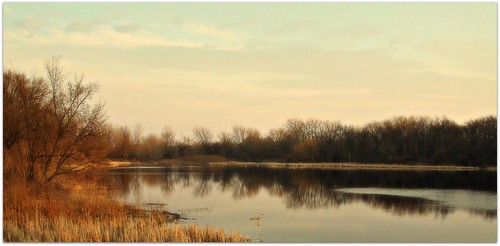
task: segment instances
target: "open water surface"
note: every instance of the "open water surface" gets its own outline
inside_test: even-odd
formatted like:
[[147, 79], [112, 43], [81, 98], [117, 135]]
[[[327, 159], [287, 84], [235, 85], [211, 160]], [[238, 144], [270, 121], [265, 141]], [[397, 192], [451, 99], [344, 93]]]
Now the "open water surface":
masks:
[[273, 242], [497, 242], [497, 217], [496, 172], [468, 171], [337, 170], [270, 168], [262, 166], [185, 166], [116, 168], [106, 174], [115, 199], [124, 203], [142, 206], [147, 209], [162, 209], [178, 213], [187, 218], [180, 223], [193, 223], [223, 228], [227, 231], [235, 230], [251, 237], [254, 241]]

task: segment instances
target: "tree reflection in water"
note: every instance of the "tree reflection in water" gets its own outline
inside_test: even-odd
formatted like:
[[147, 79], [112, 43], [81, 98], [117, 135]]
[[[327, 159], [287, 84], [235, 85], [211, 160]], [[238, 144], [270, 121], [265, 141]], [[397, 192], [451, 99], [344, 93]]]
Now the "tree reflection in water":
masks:
[[421, 215], [426, 215], [432, 213], [437, 217], [439, 216], [443, 218], [450, 213], [454, 211], [454, 208], [449, 207], [445, 206], [439, 204], [439, 202], [421, 198], [406, 197], [386, 195], [360, 194], [352, 194], [354, 195], [364, 202], [376, 208], [381, 208], [384, 210], [392, 213], [399, 216], [416, 214]]
[[[334, 208], [360, 201], [375, 208], [379, 208], [398, 216], [435, 214], [436, 217], [445, 217], [456, 209], [439, 202], [422, 198], [388, 195], [366, 194], [356, 194], [337, 191], [338, 188], [368, 187], [418, 189], [464, 189], [482, 191], [496, 192], [496, 172], [466, 171], [455, 172], [441, 171], [391, 171], [357, 170], [344, 171], [339, 170], [301, 169], [293, 169], [258, 167], [177, 166], [151, 169], [140, 168], [112, 169], [108, 185], [115, 188], [116, 195], [124, 196], [130, 193], [139, 194], [141, 183], [161, 188], [165, 195], [169, 195], [177, 184], [185, 188], [192, 188], [194, 197], [208, 196], [215, 189], [221, 192], [231, 192], [234, 199], [250, 198], [256, 196], [262, 189], [266, 189], [270, 195], [283, 198], [287, 209], [304, 209]], [[488, 219], [496, 219], [496, 209], [484, 210], [468, 208], [470, 214]]]

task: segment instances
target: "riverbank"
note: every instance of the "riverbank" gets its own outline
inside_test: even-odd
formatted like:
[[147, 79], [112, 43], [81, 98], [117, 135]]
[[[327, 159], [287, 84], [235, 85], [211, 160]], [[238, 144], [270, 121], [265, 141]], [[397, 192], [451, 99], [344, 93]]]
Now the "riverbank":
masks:
[[221, 166], [261, 166], [271, 168], [283, 168], [306, 169], [310, 168], [321, 169], [354, 170], [361, 170], [365, 169], [370, 170], [419, 170], [423, 171], [427, 170], [432, 171], [496, 171], [496, 166], [485, 167], [450, 165], [409, 164], [395, 164], [373, 163], [293, 163], [271, 162], [248, 162], [234, 161], [223, 159], [219, 159], [209, 155], [206, 159], [200, 156], [196, 158], [184, 159], [170, 159], [155, 161], [108, 161], [110, 167], [137, 166], [151, 166], [190, 165]]
[[267, 162], [210, 162], [209, 165], [218, 166], [263, 166], [271, 168], [284, 168], [305, 169], [309, 168], [326, 169], [351, 170], [360, 170], [364, 169], [375, 170], [416, 170], [455, 171], [475, 171], [479, 170], [492, 171], [496, 171], [496, 167], [487, 167], [485, 168], [469, 166], [441, 165], [429, 165], [417, 164], [413, 165], [409, 164], [375, 164], [353, 163], [289, 163]]
[[248, 238], [236, 232], [224, 232], [224, 230], [208, 226], [200, 227], [193, 224], [185, 225], [177, 223], [175, 216], [167, 212], [157, 211], [149, 212], [133, 207], [120, 204], [111, 199], [108, 188], [102, 185], [100, 178], [91, 171], [85, 171], [80, 173], [61, 177], [48, 185], [33, 183], [27, 183], [22, 180], [8, 175], [4, 176], [3, 237], [4, 242], [249, 242]]

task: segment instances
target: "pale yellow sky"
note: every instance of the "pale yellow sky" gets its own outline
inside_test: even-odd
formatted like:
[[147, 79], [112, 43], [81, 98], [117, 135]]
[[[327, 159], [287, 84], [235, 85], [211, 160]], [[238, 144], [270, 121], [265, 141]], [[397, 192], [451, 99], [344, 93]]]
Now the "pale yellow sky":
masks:
[[358, 125], [399, 115], [446, 116], [460, 123], [466, 120], [497, 113], [497, 3], [385, 3], [3, 3], [3, 68], [13, 67], [28, 72], [42, 74], [43, 59], [53, 55], [60, 56], [68, 73], [85, 73], [87, 80], [100, 82], [101, 86], [98, 98], [106, 102], [111, 124], [131, 126], [140, 121], [146, 133], [159, 132], [165, 126], [170, 126], [181, 136], [190, 135], [193, 126], [205, 126], [217, 133], [236, 124], [257, 128], [265, 133], [272, 128], [280, 127], [287, 118], [312, 118], [341, 121], [346, 124]]

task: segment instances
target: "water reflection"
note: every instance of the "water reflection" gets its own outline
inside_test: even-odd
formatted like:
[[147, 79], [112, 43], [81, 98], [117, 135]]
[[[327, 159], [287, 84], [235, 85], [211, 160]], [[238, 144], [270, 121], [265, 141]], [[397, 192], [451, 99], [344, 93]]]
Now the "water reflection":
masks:
[[424, 215], [433, 214], [437, 217], [443, 218], [455, 209], [450, 207], [440, 205], [438, 202], [426, 199], [420, 198], [402, 197], [398, 196], [382, 195], [362, 194], [358, 196], [358, 200], [359, 199], [375, 208], [380, 208], [393, 214], [398, 216], [418, 214], [419, 215]]
[[[465, 171], [457, 172], [427, 171], [388, 171], [358, 170], [352, 171], [309, 169], [277, 169], [262, 167], [225, 167], [203, 166], [178, 166], [159, 169], [129, 168], [112, 170], [108, 180], [111, 187], [115, 187], [115, 195], [124, 197], [132, 193], [136, 202], [145, 200], [141, 191], [141, 185], [145, 184], [155, 187], [160, 187], [165, 198], [172, 193], [177, 185], [192, 190], [193, 197], [205, 197], [214, 192], [230, 192], [235, 200], [254, 197], [264, 188], [270, 195], [281, 198], [284, 202], [286, 208], [293, 210], [304, 209], [313, 210], [323, 208], [337, 208], [360, 201], [374, 208], [383, 210], [397, 216], [416, 215], [433, 215], [440, 218], [444, 218], [458, 208], [466, 210], [473, 216], [479, 216], [488, 220], [496, 220], [496, 172]], [[490, 202], [493, 201], [493, 206], [476, 206], [468, 203], [481, 202], [470, 198], [464, 206], [462, 201], [456, 204], [425, 197], [414, 196], [410, 191], [407, 195], [398, 193], [390, 194], [375, 194], [359, 192], [349, 192], [350, 188], [362, 187], [376, 187], [386, 189], [392, 189], [397, 188], [399, 192], [418, 189], [478, 191], [487, 194]]]

